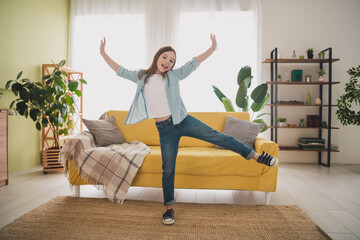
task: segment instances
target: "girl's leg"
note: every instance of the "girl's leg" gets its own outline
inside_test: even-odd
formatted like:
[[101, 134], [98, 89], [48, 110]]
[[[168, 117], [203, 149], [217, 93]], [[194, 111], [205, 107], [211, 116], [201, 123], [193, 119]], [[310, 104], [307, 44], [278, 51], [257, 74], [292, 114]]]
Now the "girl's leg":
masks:
[[251, 148], [233, 137], [224, 134], [217, 131], [199, 120], [195, 118], [190, 115], [188, 115], [180, 124], [176, 125], [182, 137], [183, 136], [187, 136], [196, 138], [224, 147], [237, 153], [244, 157], [245, 159], [249, 160], [254, 157], [255, 151]]
[[174, 127], [171, 120], [169, 121], [167, 120], [156, 124], [159, 133], [160, 139], [160, 143], [162, 159], [162, 168], [163, 172], [162, 177], [162, 183], [164, 199], [164, 205], [170, 207], [175, 203], [174, 194], [174, 185], [175, 169], [176, 159], [178, 151], [178, 147], [180, 138], [180, 136], [177, 131]]
[[203, 140], [226, 148], [235, 152], [239, 154], [249, 161], [252, 158], [256, 160], [257, 162], [271, 167], [275, 167], [278, 163], [278, 159], [264, 152], [261, 155], [257, 153], [251, 148], [245, 144], [238, 140], [233, 137], [226, 135], [215, 130], [199, 120], [195, 118], [190, 115], [188, 115], [181, 123], [175, 126], [179, 131], [181, 136], [188, 136]]
[[174, 182], [175, 172], [176, 156], [177, 158], [179, 140], [175, 140], [171, 142], [160, 142], [161, 147], [162, 161], [163, 162], [162, 167], [163, 171], [162, 176], [162, 183], [164, 199], [164, 205], [167, 206], [167, 209], [172, 208], [169, 206], [172, 206], [176, 202], [174, 198]]

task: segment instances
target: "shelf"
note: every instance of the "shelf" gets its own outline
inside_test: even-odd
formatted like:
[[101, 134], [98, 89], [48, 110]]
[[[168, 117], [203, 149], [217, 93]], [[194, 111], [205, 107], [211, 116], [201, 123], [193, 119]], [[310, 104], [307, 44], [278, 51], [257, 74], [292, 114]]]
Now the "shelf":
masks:
[[[291, 124], [291, 127], [288, 126], [284, 127], [278, 127], [278, 113], [279, 107], [317, 107], [320, 119], [325, 120], [331, 124], [332, 107], [337, 107], [336, 102], [333, 105], [332, 96], [332, 86], [341, 82], [337, 81], [333, 81], [332, 74], [332, 64], [340, 60], [340, 59], [332, 57], [332, 48], [330, 47], [320, 52], [323, 53], [328, 52], [328, 58], [323, 59], [317, 58], [313, 59], [285, 58], [277, 58], [278, 54], [278, 48], [274, 48], [270, 53], [270, 58], [263, 60], [263, 63], [270, 63], [270, 80], [265, 83], [271, 86], [270, 90], [271, 98], [271, 102], [265, 106], [270, 106], [271, 110], [271, 126], [269, 127], [271, 131], [271, 140], [278, 143], [278, 132], [287, 129], [297, 129], [318, 130], [318, 138], [321, 139], [324, 132], [328, 132], [327, 137], [328, 143], [331, 143], [331, 130], [340, 128], [336, 127], [327, 127], [323, 128], [321, 124], [319, 127], [299, 127], [295, 124]], [[278, 81], [277, 77], [278, 73], [278, 67], [282, 64], [288, 64], [287, 66], [293, 65], [293, 68], [302, 68], [301, 65], [310, 64], [319, 65], [321, 70], [323, 68], [323, 64], [328, 64], [329, 69], [328, 74], [328, 81], [318, 81], [314, 78], [312, 82], [307, 82], [303, 81], [299, 82], [293, 82], [286, 78], [287, 81]], [[307, 105], [302, 101], [293, 100], [289, 101], [278, 101], [278, 92], [286, 90], [281, 87], [278, 89], [278, 85], [283, 86], [288, 85], [293, 87], [298, 86], [316, 87], [318, 89], [320, 98], [322, 104], [313, 104]], [[318, 164], [330, 167], [331, 152], [340, 152], [336, 149], [319, 149], [319, 146], [312, 146], [318, 149], [309, 149], [305, 150], [301, 149], [297, 146], [281, 146], [279, 147], [281, 151], [312, 151], [318, 152]], [[327, 152], [327, 164], [322, 163], [322, 152]], [[324, 101], [323, 95], [328, 94], [328, 101]], [[327, 118], [325, 118], [324, 110], [327, 111]], [[308, 108], [301, 111], [305, 111], [308, 112]], [[327, 88], [323, 89], [323, 86], [328, 86]], [[298, 108], [294, 108], [297, 110], [302, 110]]]
[[[281, 63], [290, 63], [288, 64], [299, 63], [303, 64], [306, 63], [329, 63], [329, 59], [285, 59], [281, 58], [276, 60], [278, 61], [276, 62]], [[274, 63], [275, 61], [275, 59], [266, 59], [261, 63]], [[332, 62], [335, 62], [341, 60], [339, 59], [332, 59]]]
[[[287, 129], [291, 128], [292, 129], [328, 129], [330, 128], [316, 127], [277, 127], [278, 129], [280, 128]], [[340, 129], [337, 127], [332, 127], [329, 129]], [[276, 128], [273, 126], [267, 126], [270, 128]]]
[[[329, 85], [329, 82], [326, 81], [322, 82], [299, 82], [283, 81], [278, 81], [277, 84], [280, 85]], [[275, 84], [275, 81], [267, 81], [266, 84]], [[333, 84], [338, 84], [341, 82], [333, 82], [330, 84], [335, 85]]]
[[[319, 105], [311, 104], [313, 105], [299, 104], [282, 104], [278, 103], [278, 106], [286, 106], [295, 107], [293, 106], [300, 107], [329, 107], [329, 105]], [[275, 104], [266, 104], [266, 106], [275, 106]], [[337, 105], [330, 105], [333, 107], [339, 106]]]
[[[328, 150], [327, 148], [321, 149], [312, 149], [306, 150], [298, 148], [300, 147], [294, 146], [279, 146], [279, 150], [282, 151], [308, 151], [323, 152], [327, 152]], [[334, 149], [329, 150], [332, 152], [339, 152], [341, 151]]]

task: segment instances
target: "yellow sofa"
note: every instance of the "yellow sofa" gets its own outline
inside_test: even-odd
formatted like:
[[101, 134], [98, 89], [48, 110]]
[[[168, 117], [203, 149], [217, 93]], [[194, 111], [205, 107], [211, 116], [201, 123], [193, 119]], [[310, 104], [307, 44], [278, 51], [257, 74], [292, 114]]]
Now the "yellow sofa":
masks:
[[[183, 137], [180, 142], [176, 166], [175, 188], [212, 189], [225, 189], [240, 190], [261, 191], [265, 192], [265, 203], [270, 204], [271, 192], [276, 191], [277, 181], [278, 166], [271, 168], [262, 164], [258, 164], [253, 158], [249, 161], [238, 154], [226, 149], [215, 149], [213, 144], [200, 140], [188, 137]], [[160, 146], [158, 133], [154, 121], [148, 119], [133, 125], [123, 125], [128, 111], [108, 111], [106, 115], [115, 117], [117, 125], [123, 134], [126, 142], [136, 140], [143, 142], [150, 147], [151, 152], [144, 160], [142, 165], [132, 183], [131, 186], [154, 187], [162, 187], [162, 164]], [[189, 114], [197, 118], [222, 133], [228, 115], [244, 120], [249, 121], [249, 114], [241, 112], [191, 112]], [[260, 153], [264, 151], [278, 158], [278, 145], [270, 140], [258, 137], [255, 143], [255, 148], [256, 152]], [[80, 197], [80, 185], [88, 184], [79, 176], [72, 164], [73, 160], [68, 161], [68, 177], [69, 183], [75, 186], [75, 195]]]

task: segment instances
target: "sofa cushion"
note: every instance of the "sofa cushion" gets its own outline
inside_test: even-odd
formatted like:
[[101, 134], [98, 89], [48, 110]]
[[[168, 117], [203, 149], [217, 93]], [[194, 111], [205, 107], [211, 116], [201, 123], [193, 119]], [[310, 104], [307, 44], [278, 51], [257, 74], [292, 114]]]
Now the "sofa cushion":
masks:
[[[245, 159], [238, 154], [229, 150], [223, 150], [205, 147], [183, 147], [179, 149], [176, 164], [176, 173], [179, 174], [206, 176], [249, 176], [249, 177], [262, 175], [262, 166], [254, 160], [249, 161]], [[141, 167], [138, 171], [138, 173], [157, 174], [162, 174], [162, 163], [160, 146], [149, 146], [152, 152], [145, 158]]]
[[[252, 148], [254, 148], [255, 141], [258, 135], [262, 129], [263, 129], [264, 125], [263, 123], [255, 123], [243, 120], [229, 116], [227, 116], [225, 127], [223, 133], [227, 135], [231, 136], [242, 142]], [[223, 147], [219, 146], [217, 146], [214, 148], [223, 149]]]
[[112, 144], [121, 144], [125, 142], [125, 140], [121, 132], [116, 124], [115, 118], [112, 116], [102, 120], [93, 120], [83, 119], [83, 121], [85, 125], [88, 129], [94, 136], [95, 141], [96, 145], [100, 146], [104, 146]]

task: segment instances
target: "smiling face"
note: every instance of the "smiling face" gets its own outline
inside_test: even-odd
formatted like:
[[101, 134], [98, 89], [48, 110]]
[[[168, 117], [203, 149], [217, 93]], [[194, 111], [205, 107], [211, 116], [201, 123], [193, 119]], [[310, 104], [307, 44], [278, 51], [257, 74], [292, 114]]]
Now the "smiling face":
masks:
[[156, 74], [159, 74], [164, 73], [172, 69], [174, 65], [176, 60], [176, 56], [174, 52], [172, 51], [169, 51], [162, 53], [158, 59], [157, 63], [157, 67]]

